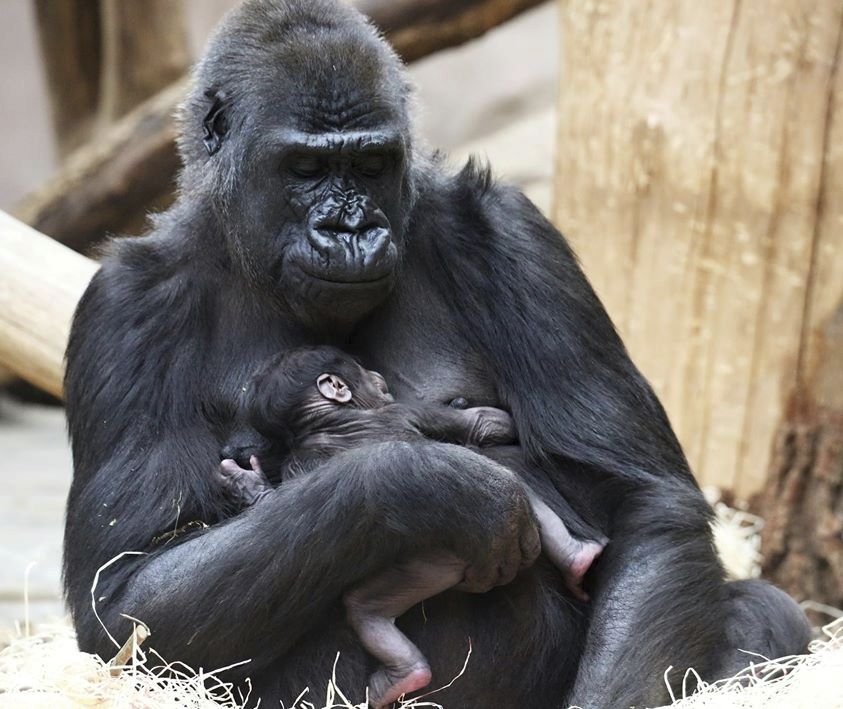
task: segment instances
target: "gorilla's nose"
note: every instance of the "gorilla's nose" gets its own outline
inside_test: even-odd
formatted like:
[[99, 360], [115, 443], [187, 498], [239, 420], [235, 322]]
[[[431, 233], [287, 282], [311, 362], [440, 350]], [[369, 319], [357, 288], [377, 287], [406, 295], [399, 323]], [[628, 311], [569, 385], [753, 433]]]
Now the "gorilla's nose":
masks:
[[354, 264], [365, 269], [377, 265], [388, 252], [392, 239], [389, 222], [380, 210], [359, 208], [345, 211], [341, 210], [316, 220], [308, 235], [308, 239], [315, 250], [331, 261], [340, 259], [349, 265]]

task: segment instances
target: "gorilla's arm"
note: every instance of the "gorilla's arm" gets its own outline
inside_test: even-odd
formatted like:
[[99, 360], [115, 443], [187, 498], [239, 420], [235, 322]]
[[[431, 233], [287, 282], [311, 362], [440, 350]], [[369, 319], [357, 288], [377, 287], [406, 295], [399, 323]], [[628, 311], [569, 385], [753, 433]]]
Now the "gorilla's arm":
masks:
[[[143, 556], [126, 556], [102, 571], [95, 593], [98, 611], [110, 633], [122, 643], [130, 628], [122, 613], [141, 619], [152, 627], [154, 647], [165, 656], [208, 668], [253, 658], [244, 672], [251, 673], [289, 651], [305, 633], [330, 617], [344, 590], [401, 555], [439, 546], [467, 560], [466, 587], [480, 591], [511, 580], [521, 565], [534, 560], [540, 546], [523, 487], [509, 471], [465, 449], [437, 443], [394, 443], [344, 453], [302, 479], [288, 482], [233, 520], [221, 521], [222, 498], [213, 487], [219, 442], [209, 431], [198, 404], [206, 393], [202, 387], [222, 376], [204, 356], [212, 345], [200, 333], [206, 332], [197, 283], [168, 283], [161, 273], [149, 280], [139, 278], [138, 245], [117, 264], [109, 261], [95, 278], [77, 312], [68, 354], [67, 405], [76, 467], [67, 509], [64, 584], [82, 648], [108, 657], [114, 652], [91, 609], [91, 589], [97, 569], [124, 552], [144, 552]], [[191, 527], [167, 542], [167, 533], [196, 521], [211, 527], [191, 534]]]
[[[541, 461], [557, 487], [589, 522], [599, 524], [611, 540], [598, 567], [594, 614], [578, 681], [569, 701], [584, 706], [627, 706], [664, 691], [661, 675], [645, 680], [644, 672], [693, 660], [699, 670], [703, 649], [723, 645], [722, 570], [711, 541], [708, 509], [658, 399], [631, 361], [610, 320], [562, 237], [526, 198], [514, 189], [496, 186], [470, 164], [451, 184], [450, 208], [441, 203], [425, 212], [448, 211], [456, 224], [436, 227], [451, 238], [425, 240], [429, 268], [447, 284], [446, 302], [458, 303], [467, 342], [474, 342], [494, 372], [503, 405], [511, 409], [521, 443], [535, 459]], [[569, 461], [563, 474], [554, 470], [553, 459]]]

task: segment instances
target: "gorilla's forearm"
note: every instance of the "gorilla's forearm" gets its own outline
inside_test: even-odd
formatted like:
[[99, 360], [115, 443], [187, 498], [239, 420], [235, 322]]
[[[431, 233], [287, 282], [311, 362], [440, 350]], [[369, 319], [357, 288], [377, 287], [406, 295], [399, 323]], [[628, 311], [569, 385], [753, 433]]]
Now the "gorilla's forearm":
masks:
[[[466, 588], [479, 591], [507, 582], [538, 554], [538, 540], [523, 488], [511, 472], [461, 447], [429, 443], [386, 443], [342, 453], [308, 476], [288, 481], [247, 511], [182, 543], [154, 554], [137, 570], [120, 592], [101, 604], [100, 612], [113, 635], [122, 636], [120, 613], [126, 613], [161, 631], [152, 644], [159, 652], [204, 667], [220, 666], [251, 657], [250, 673], [284, 655], [335, 606], [346, 589], [402, 556], [428, 549], [445, 548], [467, 561]], [[77, 613], [77, 619], [90, 629], [97, 623], [90, 614]], [[232, 647], [242, 656], [232, 658]]]

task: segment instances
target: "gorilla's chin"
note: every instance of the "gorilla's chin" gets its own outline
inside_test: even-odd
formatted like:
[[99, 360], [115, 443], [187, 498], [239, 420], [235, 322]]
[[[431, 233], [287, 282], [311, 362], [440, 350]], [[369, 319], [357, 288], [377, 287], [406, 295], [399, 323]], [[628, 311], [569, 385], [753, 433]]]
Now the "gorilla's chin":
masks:
[[338, 280], [334, 273], [315, 273], [299, 266], [281, 282], [288, 303], [300, 322], [316, 332], [334, 330], [339, 327], [346, 329], [354, 326], [386, 299], [394, 287], [396, 276], [394, 267], [385, 273], [358, 270], [352, 273], [344, 272], [340, 277], [349, 279], [353, 276], [358, 280]]

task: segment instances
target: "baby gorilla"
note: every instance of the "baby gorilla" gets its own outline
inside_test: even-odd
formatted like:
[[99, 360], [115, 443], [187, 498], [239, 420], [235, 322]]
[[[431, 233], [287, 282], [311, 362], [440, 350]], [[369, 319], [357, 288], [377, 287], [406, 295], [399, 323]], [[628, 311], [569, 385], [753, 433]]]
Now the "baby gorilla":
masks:
[[[248, 469], [228, 457], [235, 448], [242, 453], [250, 446], [224, 446], [219, 478], [228, 496], [240, 506], [251, 506], [274, 489], [262, 468], [266, 468], [272, 479], [281, 481], [310, 471], [334, 454], [354, 447], [387, 440], [417, 440], [422, 437], [480, 447], [515, 443], [516, 435], [512, 419], [505, 411], [488, 406], [462, 409], [432, 405], [407, 405], [395, 403], [381, 374], [365, 369], [347, 354], [331, 346], [293, 349], [269, 360], [255, 375], [247, 388], [245, 410], [250, 426], [263, 438], [253, 446]], [[451, 553], [431, 551], [388, 568], [344, 594], [348, 620], [368, 652], [384, 664], [370, 679], [370, 702], [377, 707], [387, 706], [403, 695], [425, 687], [432, 680], [429, 665], [419, 649], [395, 626], [394, 619], [426, 599], [461, 584], [467, 564]], [[580, 599], [587, 599], [580, 582], [604, 545], [594, 541], [580, 541], [572, 537], [561, 519], [528, 488], [527, 493], [540, 530], [543, 552], [562, 573], [570, 590]]]

